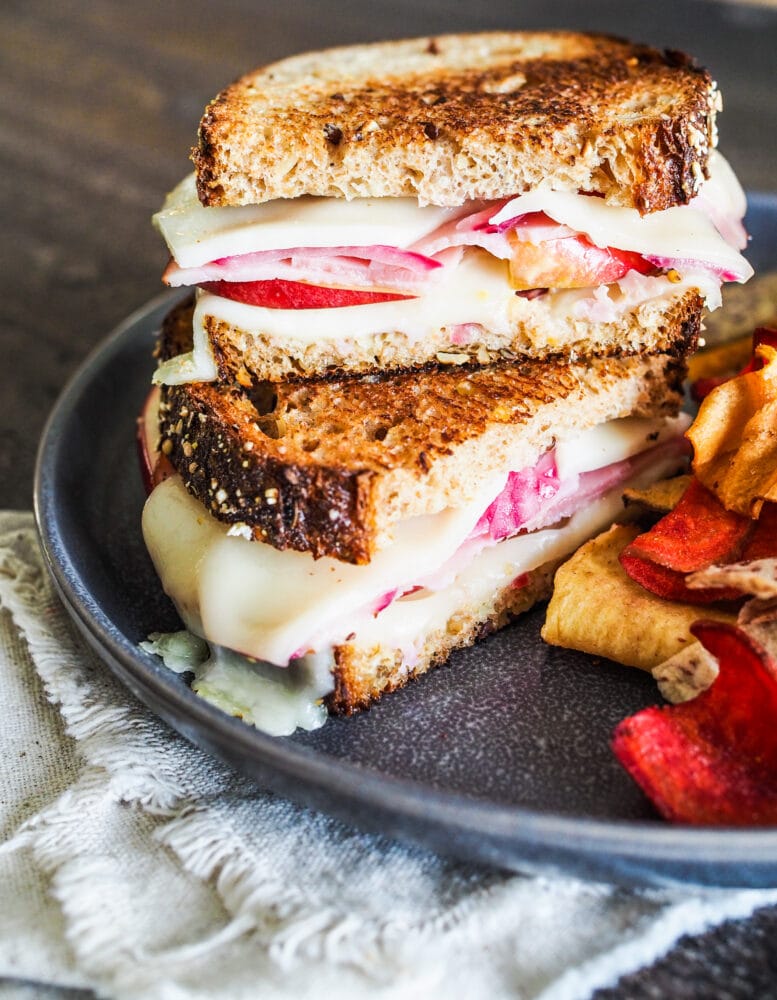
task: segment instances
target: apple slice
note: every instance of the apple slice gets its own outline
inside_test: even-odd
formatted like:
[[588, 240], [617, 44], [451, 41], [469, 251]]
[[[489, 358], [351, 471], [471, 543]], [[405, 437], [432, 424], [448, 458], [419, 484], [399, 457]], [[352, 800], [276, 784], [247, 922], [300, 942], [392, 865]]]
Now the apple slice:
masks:
[[397, 292], [381, 291], [319, 286], [285, 279], [270, 279], [251, 281], [209, 281], [201, 283], [200, 287], [216, 295], [251, 305], [274, 309], [321, 309], [345, 307], [407, 299], [414, 297]]

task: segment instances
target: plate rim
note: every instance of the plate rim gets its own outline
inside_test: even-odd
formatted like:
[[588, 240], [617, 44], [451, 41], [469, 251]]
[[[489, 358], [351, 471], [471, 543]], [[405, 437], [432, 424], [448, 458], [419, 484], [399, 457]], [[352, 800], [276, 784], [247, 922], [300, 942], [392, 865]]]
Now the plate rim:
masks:
[[[91, 596], [72, 565], [56, 519], [56, 485], [53, 475], [58, 433], [99, 371], [106, 370], [119, 347], [151, 322], [155, 314], [165, 311], [184, 294], [178, 291], [159, 294], [124, 318], [86, 357], [64, 386], [46, 420], [36, 455], [33, 496], [34, 519], [45, 563], [68, 613], [113, 673], [127, 687], [112, 658], [143, 687], [184, 713], [188, 723], [215, 733], [242, 754], [258, 759], [261, 765], [298, 784], [300, 795], [283, 792], [298, 801], [310, 805], [310, 794], [304, 794], [311, 786], [331, 797], [423, 824], [431, 824], [471, 837], [483, 836], [515, 846], [514, 856], [554, 847], [577, 854], [583, 859], [609, 853], [625, 863], [649, 861], [650, 868], [666, 863], [684, 865], [701, 870], [710, 865], [722, 874], [734, 875], [739, 867], [766, 865], [772, 869], [769, 881], [702, 880], [710, 885], [777, 885], [777, 829], [753, 827], [698, 827], [651, 821], [580, 816], [500, 803], [426, 785], [417, 780], [395, 776], [284, 738], [273, 737], [224, 713], [197, 696], [161, 665], [152, 664], [152, 656], [135, 647], [92, 598], [91, 608], [77, 590]], [[777, 192], [748, 192], [750, 204], [768, 202], [777, 214]], [[666, 884], [665, 876], [639, 878], [639, 884]], [[489, 855], [475, 856], [469, 850], [462, 856], [482, 863]], [[515, 868], [536, 868], [536, 861], [507, 866]], [[317, 803], [313, 808], [337, 814]], [[409, 834], [398, 834], [404, 839], [420, 840]], [[697, 881], [685, 875], [680, 882]]]

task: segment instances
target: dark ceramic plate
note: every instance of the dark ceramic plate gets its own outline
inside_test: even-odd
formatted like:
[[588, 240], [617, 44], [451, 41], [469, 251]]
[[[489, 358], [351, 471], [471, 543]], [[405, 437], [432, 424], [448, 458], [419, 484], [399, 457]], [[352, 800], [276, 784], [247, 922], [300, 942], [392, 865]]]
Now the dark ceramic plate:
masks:
[[[692, 829], [665, 825], [612, 757], [608, 744], [614, 725], [625, 716], [658, 700], [654, 682], [643, 673], [542, 644], [538, 635], [543, 612], [539, 610], [472, 649], [453, 655], [449, 664], [387, 698], [369, 712], [347, 720], [334, 719], [314, 733], [272, 739], [197, 698], [179, 678], [137, 647], [150, 631], [177, 627], [176, 615], [162, 593], [142, 542], [139, 525], [144, 496], [135, 453], [134, 422], [149, 385], [154, 334], [172, 299], [164, 297], [129, 318], [86, 362], [62, 395], [46, 427], [40, 449], [36, 480], [36, 516], [48, 563], [67, 608], [89, 644], [137, 697], [190, 740], [255, 778], [262, 786], [370, 829], [426, 844], [441, 852], [517, 870], [569, 871], [588, 877], [643, 884], [683, 880], [709, 884], [765, 886], [777, 883], [777, 831]], [[754, 196], [749, 220], [756, 267], [777, 262], [777, 196]]]

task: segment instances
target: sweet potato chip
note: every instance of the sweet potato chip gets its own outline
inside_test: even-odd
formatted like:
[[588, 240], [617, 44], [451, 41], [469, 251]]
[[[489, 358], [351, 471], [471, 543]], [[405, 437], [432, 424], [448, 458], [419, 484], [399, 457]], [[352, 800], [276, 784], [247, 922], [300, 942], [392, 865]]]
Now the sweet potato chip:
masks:
[[650, 708], [623, 721], [614, 732], [613, 749], [618, 759], [666, 819], [697, 825], [772, 825], [777, 821], [777, 660], [738, 626], [706, 621], [697, 623], [692, 630], [709, 652], [719, 661], [719, 675], [713, 684], [695, 699], [673, 706]]
[[764, 344], [757, 350], [766, 363], [763, 368], [731, 379], [713, 390], [702, 403], [696, 419], [686, 434], [694, 447], [693, 469], [700, 481], [719, 498], [726, 508], [746, 516], [757, 517], [765, 501], [777, 501], [777, 349]]
[[694, 477], [674, 509], [661, 519], [651, 530], [638, 536], [627, 550], [628, 556], [637, 556], [670, 570], [687, 573], [704, 568], [715, 562], [729, 562], [737, 558], [753, 525], [751, 518], [726, 510], [715, 496]]
[[[689, 627], [699, 616], [699, 609], [690, 605], [661, 602], [629, 578], [617, 559], [623, 548], [637, 536], [639, 528], [632, 526], [617, 525], [584, 545], [556, 572], [553, 595], [548, 607], [542, 637], [548, 643], [582, 651], [649, 671], [694, 641]], [[704, 612], [718, 620], [733, 622], [736, 616], [728, 610], [715, 609]]]

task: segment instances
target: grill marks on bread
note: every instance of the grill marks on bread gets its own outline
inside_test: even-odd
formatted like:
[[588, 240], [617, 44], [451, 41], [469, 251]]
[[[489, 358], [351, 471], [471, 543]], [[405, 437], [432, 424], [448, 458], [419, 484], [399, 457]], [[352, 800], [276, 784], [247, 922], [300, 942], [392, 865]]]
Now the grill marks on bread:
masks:
[[[437, 511], [475, 496], [480, 485], [512, 461], [527, 464], [554, 443], [556, 434], [571, 434], [603, 420], [634, 413], [642, 415], [677, 412], [683, 362], [661, 356], [631, 359], [598, 359], [574, 366], [555, 361], [510, 364], [467, 370], [418, 372], [392, 376], [369, 376], [245, 387], [232, 383], [194, 383], [164, 388], [160, 418], [163, 451], [182, 475], [187, 489], [221, 520], [246, 526], [253, 536], [280, 549], [290, 548], [358, 563], [367, 562], [399, 518]], [[191, 304], [177, 307], [165, 321], [160, 352], [164, 359], [189, 348], [191, 341]]]
[[518, 194], [543, 182], [550, 187], [599, 193], [612, 203], [652, 212], [689, 201], [705, 174], [707, 157], [713, 142], [717, 93], [709, 74], [680, 53], [664, 52], [605, 36], [557, 32], [456, 35], [350, 47], [293, 57], [249, 74], [221, 93], [208, 107], [201, 122], [198, 147], [194, 151], [200, 197], [205, 205], [243, 204], [304, 194], [353, 197], [417, 195], [422, 201], [452, 206], [473, 198], [498, 198]]

